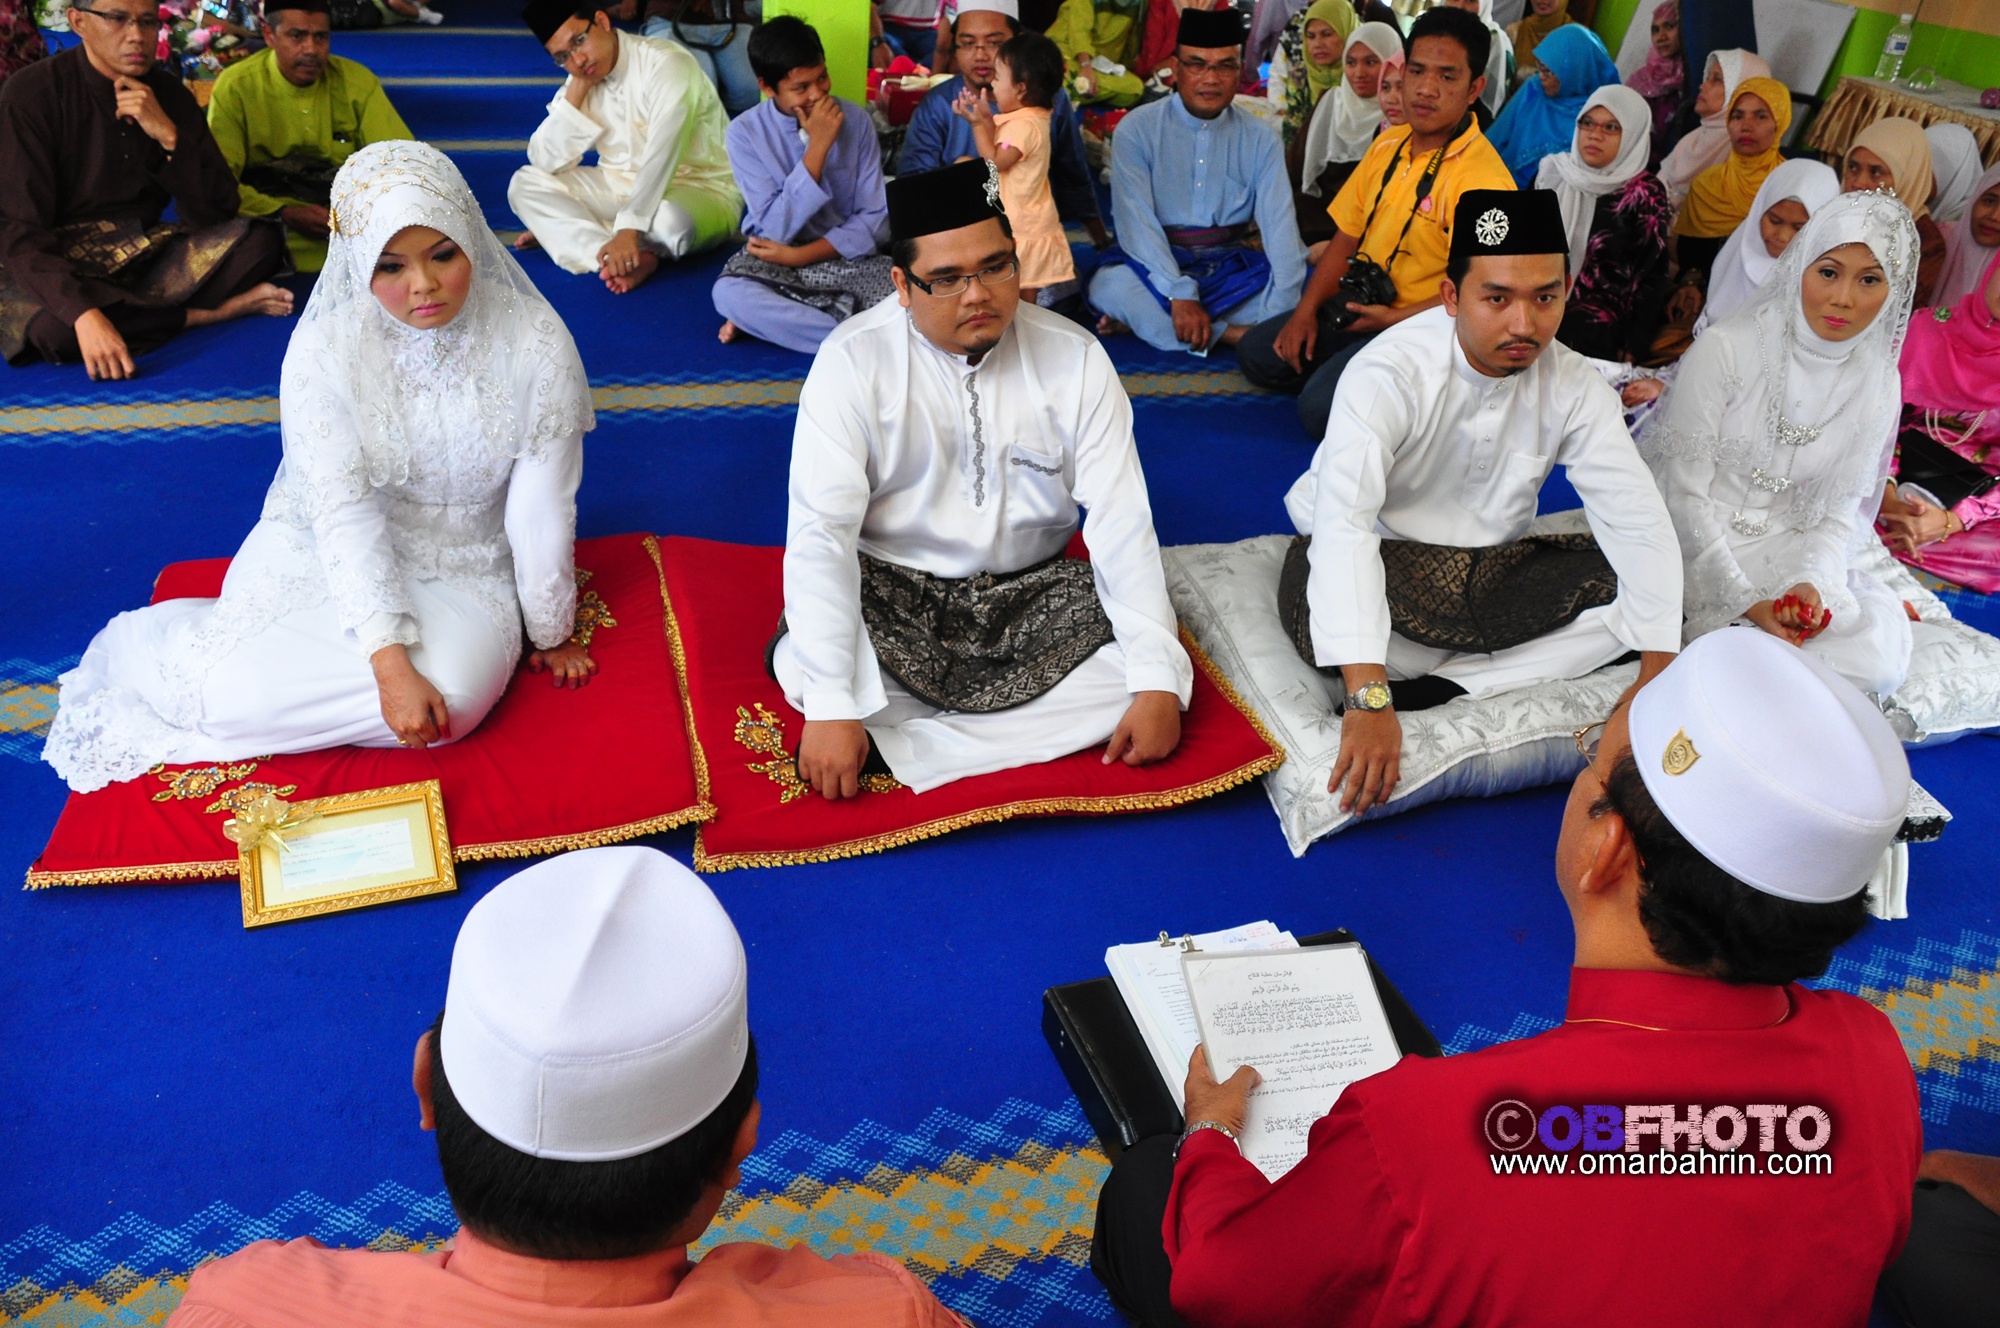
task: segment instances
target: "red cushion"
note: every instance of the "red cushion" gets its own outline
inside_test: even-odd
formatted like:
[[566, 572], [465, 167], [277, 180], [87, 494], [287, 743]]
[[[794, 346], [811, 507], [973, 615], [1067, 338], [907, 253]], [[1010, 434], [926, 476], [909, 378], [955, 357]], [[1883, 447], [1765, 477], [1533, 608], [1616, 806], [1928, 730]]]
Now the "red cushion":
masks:
[[1183, 632], [1198, 667], [1180, 746], [1169, 759], [1148, 767], [1104, 766], [1097, 747], [1041, 764], [956, 781], [921, 796], [900, 785], [844, 802], [830, 803], [798, 785], [792, 763], [802, 722], [764, 666], [764, 652], [782, 608], [781, 550], [675, 537], [661, 541], [671, 628], [679, 637], [684, 689], [694, 713], [695, 750], [716, 814], [697, 833], [695, 864], [701, 871], [818, 861], [873, 852], [967, 826], [1019, 816], [1127, 812], [1172, 807], [1230, 788], [1282, 763], [1283, 755]]
[[[71, 794], [45, 850], [28, 875], [30, 886], [236, 877], [237, 855], [220, 830], [229, 813], [217, 797], [250, 782], [274, 784], [292, 798], [309, 798], [434, 778], [440, 781], [454, 855], [459, 861], [539, 854], [614, 842], [664, 830], [713, 813], [698, 790], [689, 754], [687, 719], [666, 634], [657, 545], [651, 536], [622, 535], [578, 541], [577, 566], [591, 575], [583, 586], [585, 609], [598, 604], [610, 618], [595, 629], [590, 648], [601, 669], [588, 686], [573, 692], [554, 688], [547, 675], [521, 671], [482, 724], [459, 742], [420, 751], [350, 747], [248, 760], [219, 767], [171, 767], [85, 795]], [[157, 578], [153, 600], [217, 595], [229, 560], [213, 559], [169, 565]]]

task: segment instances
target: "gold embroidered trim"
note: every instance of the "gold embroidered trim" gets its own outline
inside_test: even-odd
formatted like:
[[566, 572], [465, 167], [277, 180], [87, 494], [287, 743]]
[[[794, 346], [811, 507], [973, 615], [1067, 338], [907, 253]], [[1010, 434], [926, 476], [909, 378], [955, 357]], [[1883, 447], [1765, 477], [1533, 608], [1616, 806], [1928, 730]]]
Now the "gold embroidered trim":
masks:
[[712, 819], [716, 812], [712, 803], [710, 774], [704, 751], [697, 732], [689, 685], [686, 654], [665, 578], [659, 545], [656, 537], [648, 533], [642, 542], [658, 573], [663, 612], [663, 626], [673, 663], [682, 706], [684, 722], [696, 780], [698, 804], [704, 813], [702, 820]]
[[44, 872], [31, 869], [26, 873], [24, 889], [41, 889], [53, 887], [132, 883], [160, 883], [176, 881], [211, 881], [234, 880], [238, 879], [239, 859], [232, 857], [223, 861], [193, 862], [76, 871]]
[[697, 828], [693, 858], [696, 871], [718, 872], [740, 867], [768, 867], [824, 862], [879, 852], [977, 825], [995, 823], [1016, 817], [1072, 813], [1101, 814], [1168, 809], [1215, 795], [1281, 766], [1287, 756], [1257, 715], [1183, 628], [1179, 635], [1190, 656], [1233, 707], [1246, 719], [1271, 751], [1235, 769], [1192, 785], [1146, 794], [1081, 796], [1026, 800], [977, 809], [898, 830], [808, 850], [711, 854], [705, 849], [704, 828]]
[[595, 574], [580, 567], [576, 569], [576, 585], [580, 593], [575, 612], [573, 631], [571, 639], [588, 651], [597, 629], [619, 626], [608, 606], [596, 592], [583, 589]]
[[167, 785], [166, 789], [153, 793], [152, 800], [156, 802], [212, 797], [225, 783], [246, 777], [258, 768], [259, 760], [255, 759], [227, 765], [213, 764], [169, 771], [164, 764], [153, 766], [148, 772]]
[[223, 792], [219, 798], [204, 809], [206, 813], [228, 813], [233, 817], [239, 817], [245, 814], [250, 803], [260, 795], [267, 793], [276, 798], [287, 798], [296, 792], [299, 786], [295, 784], [279, 786], [259, 781], [250, 781]]
[[713, 808], [699, 803], [671, 813], [601, 830], [526, 840], [454, 845], [453, 858], [461, 862], [541, 855], [607, 845], [651, 834], [662, 833], [694, 821], [706, 820], [714, 815]]
[[[606, 845], [656, 833], [662, 833], [713, 815], [713, 809], [698, 804], [669, 814], [594, 831], [534, 839], [453, 845], [452, 858], [458, 862], [481, 861], [514, 857], [535, 856]], [[180, 863], [56, 872], [28, 871], [24, 889], [112, 884], [237, 880], [239, 873], [239, 858], [224, 861]]]
[[[781, 788], [780, 805], [787, 804], [812, 791], [810, 785], [799, 775], [794, 754], [786, 747], [784, 721], [759, 702], [754, 702], [755, 716], [745, 707], [738, 706], [734, 735], [737, 742], [753, 752], [766, 756], [767, 760], [745, 763], [750, 771], [764, 774]], [[861, 774], [858, 781], [861, 792], [876, 793], [892, 791], [904, 787], [890, 775]]]

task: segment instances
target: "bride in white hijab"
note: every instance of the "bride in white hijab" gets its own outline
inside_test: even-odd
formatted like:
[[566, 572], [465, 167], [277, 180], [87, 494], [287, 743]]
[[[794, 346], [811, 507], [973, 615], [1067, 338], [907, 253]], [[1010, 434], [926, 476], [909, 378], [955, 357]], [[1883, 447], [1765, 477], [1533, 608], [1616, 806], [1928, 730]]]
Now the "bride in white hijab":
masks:
[[258, 521], [232, 563], [218, 600], [177, 599], [114, 617], [66, 676], [44, 756], [75, 790], [87, 792], [167, 763], [227, 760], [351, 744], [420, 746], [469, 734], [502, 695], [522, 651], [523, 620], [537, 652], [532, 662], [574, 687], [595, 669], [572, 635], [575, 596], [573, 546], [582, 434], [595, 425], [586, 378], [568, 330], [492, 233], [458, 170], [441, 152], [417, 142], [371, 144], [345, 162], [333, 185], [329, 258], [288, 347], [281, 378], [283, 456]]
[[1683, 548], [1688, 639], [1743, 620], [1805, 647], [1860, 688], [1883, 699], [1902, 684], [1912, 645], [1911, 626], [1896, 595], [1849, 564], [1872, 531], [1901, 408], [1899, 358], [1917, 283], [1920, 244], [1910, 212], [1890, 194], [1861, 191], [1842, 195], [1815, 212], [1750, 303], [1703, 334], [1680, 363], [1679, 376], [1638, 441], [1663, 490]]

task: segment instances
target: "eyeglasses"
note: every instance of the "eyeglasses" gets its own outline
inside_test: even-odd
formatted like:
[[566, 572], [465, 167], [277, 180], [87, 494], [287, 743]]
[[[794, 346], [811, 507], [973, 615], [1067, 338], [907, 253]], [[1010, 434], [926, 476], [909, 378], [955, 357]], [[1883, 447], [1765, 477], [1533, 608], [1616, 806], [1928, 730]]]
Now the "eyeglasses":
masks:
[[73, 11], [90, 15], [107, 24], [115, 32], [122, 33], [128, 26], [136, 28], [141, 34], [157, 33], [164, 23], [156, 12], [148, 14], [129, 14], [104, 12], [78, 5], [71, 7]]
[[1608, 122], [1593, 118], [1582, 118], [1577, 121], [1577, 125], [1580, 130], [1595, 132], [1601, 134], [1618, 133], [1622, 134], [1622, 124], [1614, 119]]
[[1178, 62], [1190, 77], [1198, 77], [1210, 73], [1216, 73], [1233, 77], [1241, 74], [1243, 66], [1241, 60], [1229, 60], [1213, 63], [1198, 59], [1182, 59]]
[[942, 298], [959, 295], [967, 289], [974, 277], [984, 286], [1001, 286], [1015, 279], [1020, 268], [1017, 259], [1009, 259], [983, 269], [974, 274], [956, 274], [927, 281], [906, 270], [908, 280], [927, 294]]
[[558, 68], [566, 69], [573, 58], [589, 39], [591, 29], [586, 29], [570, 38], [561, 51], [552, 55], [553, 64]]
[[1595, 722], [1573, 731], [1572, 736], [1578, 751], [1588, 762], [1594, 765], [1598, 754], [1604, 730], [1609, 719]]

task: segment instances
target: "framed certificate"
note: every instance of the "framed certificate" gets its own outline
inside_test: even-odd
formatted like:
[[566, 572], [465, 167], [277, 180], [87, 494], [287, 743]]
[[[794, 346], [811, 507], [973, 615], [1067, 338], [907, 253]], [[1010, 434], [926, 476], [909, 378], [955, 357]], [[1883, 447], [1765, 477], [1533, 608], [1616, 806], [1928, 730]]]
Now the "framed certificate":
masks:
[[436, 779], [380, 789], [287, 803], [280, 833], [262, 835], [253, 845], [239, 848], [243, 919], [246, 928], [456, 890], [454, 863]]

